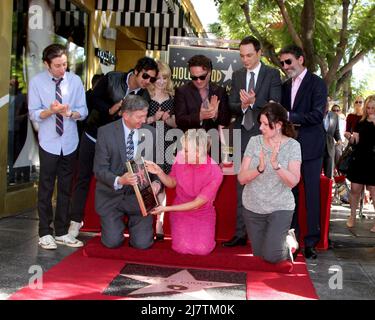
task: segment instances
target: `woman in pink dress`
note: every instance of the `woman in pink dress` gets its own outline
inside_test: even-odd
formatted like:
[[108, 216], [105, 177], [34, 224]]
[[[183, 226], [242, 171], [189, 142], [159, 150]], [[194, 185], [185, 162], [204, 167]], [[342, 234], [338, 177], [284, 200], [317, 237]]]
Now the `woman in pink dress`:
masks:
[[213, 203], [216, 197], [217, 192], [223, 179], [223, 175], [221, 169], [216, 162], [210, 158], [207, 152], [209, 148], [209, 139], [207, 134], [202, 130], [190, 130], [182, 137], [182, 150], [178, 152], [170, 174], [166, 175], [159, 166], [152, 162], [147, 161], [146, 165], [149, 172], [156, 174], [164, 185], [169, 188], [176, 188], [176, 196], [172, 206], [160, 206], [154, 209], [151, 213], [156, 214], [163, 212], [170, 212], [170, 219], [172, 243], [172, 249], [182, 254], [205, 255], [209, 254], [215, 247], [215, 235], [216, 213]]

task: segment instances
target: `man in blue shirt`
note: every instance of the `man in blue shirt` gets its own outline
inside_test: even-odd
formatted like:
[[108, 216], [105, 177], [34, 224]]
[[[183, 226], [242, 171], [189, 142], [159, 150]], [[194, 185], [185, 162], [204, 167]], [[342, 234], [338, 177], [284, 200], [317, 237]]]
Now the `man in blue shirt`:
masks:
[[[70, 193], [72, 181], [73, 171], [78, 143], [77, 120], [83, 120], [87, 115], [87, 111], [84, 88], [80, 78], [76, 75], [67, 71], [67, 53], [65, 47], [58, 44], [52, 44], [43, 50], [43, 60], [46, 70], [36, 75], [30, 80], [28, 94], [28, 104], [30, 119], [38, 124], [40, 171], [38, 191], [39, 237], [39, 245], [45, 249], [57, 249], [56, 243], [62, 244], [73, 247], [81, 247], [83, 243], [68, 234], [69, 218]], [[57, 199], [55, 216], [53, 220], [52, 198], [56, 177], [57, 179]], [[53, 230], [51, 226], [52, 221], [54, 221], [55, 238], [53, 238]]]

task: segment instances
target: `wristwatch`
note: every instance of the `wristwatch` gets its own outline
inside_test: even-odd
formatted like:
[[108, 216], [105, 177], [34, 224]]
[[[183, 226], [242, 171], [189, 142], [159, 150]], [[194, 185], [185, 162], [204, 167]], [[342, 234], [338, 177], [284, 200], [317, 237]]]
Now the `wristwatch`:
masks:
[[272, 168], [275, 170], [280, 170], [281, 168], [281, 166], [279, 162], [277, 166], [275, 167], [277, 168]]

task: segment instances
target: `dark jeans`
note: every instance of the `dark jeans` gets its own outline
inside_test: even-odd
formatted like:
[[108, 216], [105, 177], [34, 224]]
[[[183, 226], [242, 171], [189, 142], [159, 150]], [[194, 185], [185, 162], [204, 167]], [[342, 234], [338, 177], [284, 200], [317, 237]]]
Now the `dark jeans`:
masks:
[[77, 222], [82, 222], [84, 215], [84, 210], [89, 190], [90, 182], [91, 177], [93, 172], [93, 165], [95, 153], [95, 143], [86, 136], [85, 132], [83, 132], [81, 139], [79, 151], [78, 168], [78, 173], [77, 180], [74, 186], [70, 214], [70, 220]]
[[[68, 155], [55, 155], [47, 152], [40, 147], [39, 146], [40, 168], [38, 195], [39, 231], [39, 236], [42, 237], [46, 235], [53, 235], [53, 230], [51, 226], [52, 222], [54, 222], [55, 235], [60, 236], [67, 234], [70, 220], [69, 216], [70, 194], [74, 167], [76, 156], [76, 151]], [[53, 219], [52, 197], [55, 185], [56, 177], [57, 179], [57, 199], [55, 216]]]

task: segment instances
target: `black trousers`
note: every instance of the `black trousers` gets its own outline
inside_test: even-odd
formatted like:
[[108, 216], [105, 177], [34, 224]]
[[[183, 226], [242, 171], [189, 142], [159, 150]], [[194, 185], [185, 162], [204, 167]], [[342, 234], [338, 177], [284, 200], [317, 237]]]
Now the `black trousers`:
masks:
[[[38, 203], [39, 225], [39, 236], [42, 237], [46, 235], [53, 235], [53, 229], [51, 226], [53, 221], [56, 236], [61, 236], [67, 234], [70, 220], [69, 217], [69, 211], [72, 181], [74, 166], [76, 159], [76, 151], [68, 155], [55, 155], [48, 152], [39, 147], [40, 171], [38, 189]], [[53, 219], [52, 198], [56, 179], [57, 177], [57, 198], [55, 216]]]
[[[322, 165], [322, 158], [317, 158], [319, 159], [307, 160], [302, 161], [301, 168], [301, 173], [304, 184], [306, 209], [307, 220], [307, 233], [304, 238], [304, 245], [310, 247], [315, 247], [320, 239], [320, 218], [321, 214], [320, 209], [320, 177]], [[295, 228], [297, 240], [299, 238], [300, 232], [298, 217], [298, 208], [300, 204], [298, 200], [299, 195], [298, 185], [292, 189], [296, 204], [296, 208], [293, 217], [291, 228]]]
[[93, 167], [95, 152], [95, 143], [86, 136], [85, 132], [83, 132], [81, 139], [78, 158], [78, 173], [77, 180], [74, 186], [73, 194], [72, 198], [70, 214], [70, 220], [77, 222], [81, 222], [83, 220], [86, 201], [88, 195], [91, 177], [93, 173]]

